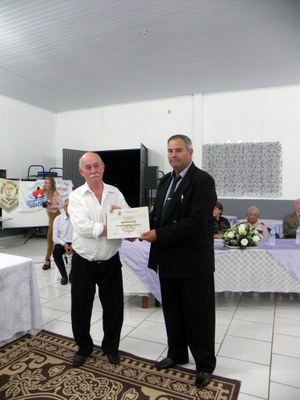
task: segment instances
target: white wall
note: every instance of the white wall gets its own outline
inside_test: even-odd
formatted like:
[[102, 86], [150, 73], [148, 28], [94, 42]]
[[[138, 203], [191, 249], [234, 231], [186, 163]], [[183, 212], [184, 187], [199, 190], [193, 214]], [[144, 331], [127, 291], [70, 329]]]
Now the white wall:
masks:
[[223, 143], [227, 141], [236, 142], [240, 140], [244, 142], [263, 141], [281, 141], [283, 150], [283, 199], [294, 199], [300, 197], [300, 186], [299, 182], [300, 168], [300, 86], [285, 87], [216, 94], [187, 96], [104, 107], [61, 113], [56, 115], [39, 108], [0, 96], [0, 119], [1, 125], [0, 134], [1, 148], [0, 169], [6, 169], [9, 177], [26, 177], [29, 164], [42, 164], [47, 169], [62, 166], [62, 148], [69, 148], [87, 150], [101, 150], [139, 148], [141, 142], [149, 149], [149, 165], [157, 165], [164, 173], [170, 170], [166, 155], [166, 139], [174, 133], [185, 133], [194, 141], [194, 160], [201, 168], [201, 145], [208, 143]]
[[141, 141], [149, 150], [149, 165], [158, 165], [160, 170], [166, 172], [170, 170], [166, 156], [166, 141], [169, 136], [175, 133], [183, 133], [189, 135], [194, 143], [194, 160], [201, 168], [201, 144], [230, 142], [281, 141], [283, 151], [283, 192], [282, 199], [294, 199], [300, 197], [300, 186], [298, 178], [300, 174], [300, 159], [299, 155], [300, 135], [300, 86], [284, 87], [205, 95], [197, 95], [113, 106], [64, 113], [58, 114], [57, 127], [58, 140], [57, 145], [57, 158], [61, 157], [61, 151], [62, 147], [87, 150], [138, 148]]
[[203, 119], [204, 123], [203, 130], [204, 134], [203, 139], [204, 143], [224, 143], [228, 141], [235, 142], [259, 142], [278, 141], [282, 143], [283, 163], [283, 182], [282, 199], [295, 199], [300, 197], [300, 86], [285, 87], [218, 94], [205, 95], [204, 102]]
[[[55, 114], [42, 109], [2, 96], [0, 96], [0, 141], [1, 145], [0, 156], [0, 169], [7, 169], [7, 178], [27, 178], [28, 167], [33, 164], [39, 164], [44, 166], [47, 170], [51, 167], [56, 167], [56, 156], [55, 152], [56, 144], [55, 124], [56, 118]], [[34, 168], [33, 173], [41, 169]]]
[[[197, 142], [202, 138], [201, 129], [202, 96], [198, 95], [135, 103], [62, 113], [58, 114], [57, 123], [57, 158], [61, 157], [61, 148], [69, 148], [79, 150], [105, 150], [139, 148], [142, 142], [149, 150], [149, 165], [156, 165], [165, 172], [171, 169], [166, 158], [167, 140], [173, 133], [185, 133]], [[197, 107], [197, 121], [194, 121], [195, 109]], [[202, 154], [199, 146], [198, 157]]]

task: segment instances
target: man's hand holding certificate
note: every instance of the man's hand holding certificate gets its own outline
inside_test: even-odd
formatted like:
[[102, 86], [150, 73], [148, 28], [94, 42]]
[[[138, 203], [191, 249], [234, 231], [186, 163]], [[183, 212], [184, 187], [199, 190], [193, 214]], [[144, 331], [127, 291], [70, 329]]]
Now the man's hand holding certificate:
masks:
[[138, 208], [119, 209], [115, 209], [111, 212], [107, 212], [107, 239], [115, 239], [136, 238], [150, 229], [149, 224], [149, 212], [148, 207], [136, 207]]

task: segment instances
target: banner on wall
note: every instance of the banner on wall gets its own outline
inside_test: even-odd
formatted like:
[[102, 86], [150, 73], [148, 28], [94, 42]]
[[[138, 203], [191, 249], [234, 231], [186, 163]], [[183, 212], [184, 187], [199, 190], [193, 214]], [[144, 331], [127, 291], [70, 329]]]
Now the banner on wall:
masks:
[[[21, 181], [19, 191], [19, 207], [18, 211], [25, 212], [30, 212], [39, 211], [42, 207], [43, 202], [46, 200], [44, 186], [45, 179], [40, 179], [35, 181]], [[63, 200], [67, 198], [72, 191], [72, 181], [69, 180], [55, 179], [56, 184], [56, 188]]]
[[19, 181], [8, 180], [1, 178], [0, 179], [0, 207], [8, 213], [12, 211], [19, 206]]

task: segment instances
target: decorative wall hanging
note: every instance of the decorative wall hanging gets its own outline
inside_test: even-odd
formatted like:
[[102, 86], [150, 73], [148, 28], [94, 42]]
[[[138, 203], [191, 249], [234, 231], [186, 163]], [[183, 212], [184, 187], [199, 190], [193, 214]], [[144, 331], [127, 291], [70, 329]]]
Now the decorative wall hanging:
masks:
[[210, 173], [215, 179], [218, 196], [242, 196], [265, 197], [280, 197], [282, 194], [282, 148], [280, 142], [264, 142], [262, 143], [237, 143], [215, 144], [208, 144], [203, 146], [203, 169]]

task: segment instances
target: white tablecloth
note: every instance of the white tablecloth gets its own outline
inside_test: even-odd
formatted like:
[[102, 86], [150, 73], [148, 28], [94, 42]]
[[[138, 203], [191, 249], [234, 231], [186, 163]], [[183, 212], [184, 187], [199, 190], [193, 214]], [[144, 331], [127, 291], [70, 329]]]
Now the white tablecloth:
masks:
[[127, 240], [123, 240], [122, 245], [119, 252], [121, 260], [124, 266], [123, 269], [124, 293], [127, 294], [147, 294], [152, 293], [157, 300], [161, 303], [160, 285], [158, 275], [152, 270], [148, 268], [148, 261], [150, 245], [148, 242], [138, 240], [131, 242]]
[[220, 291], [247, 292], [251, 291], [264, 292], [295, 292], [300, 293], [300, 246], [296, 246], [294, 240], [281, 239], [276, 241], [278, 245], [272, 246], [267, 243], [262, 243], [257, 247], [248, 248], [244, 250], [236, 249], [225, 249], [222, 243], [215, 244], [215, 254], [216, 264], [215, 279], [216, 291]]
[[[281, 239], [276, 241], [276, 246], [271, 246], [267, 243], [261, 244], [261, 248], [254, 248], [243, 250], [232, 250], [224, 248], [223, 241], [215, 241], [215, 257], [216, 261], [215, 276], [215, 287], [217, 292], [227, 291], [240, 292], [256, 291], [259, 292], [296, 292], [300, 293], [300, 246], [296, 246], [294, 240]], [[150, 292], [155, 296], [157, 300], [161, 301], [160, 287], [158, 275], [147, 267], [150, 244], [146, 242], [134, 241], [136, 242], [123, 241], [120, 251], [121, 260], [126, 264], [128, 271], [125, 270], [125, 284], [127, 281], [127, 294], [132, 294], [141, 293], [146, 294]], [[132, 281], [129, 273], [136, 278]]]
[[41, 306], [38, 286], [33, 261], [28, 258], [0, 253], [0, 341], [9, 340], [22, 333], [29, 333], [34, 335], [38, 333], [43, 327], [42, 310]]

